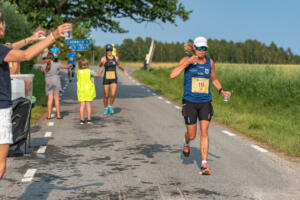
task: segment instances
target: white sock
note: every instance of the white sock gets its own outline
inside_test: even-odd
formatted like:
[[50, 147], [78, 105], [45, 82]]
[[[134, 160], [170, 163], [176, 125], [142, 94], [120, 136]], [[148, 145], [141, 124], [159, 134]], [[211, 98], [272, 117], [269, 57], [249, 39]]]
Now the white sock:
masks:
[[202, 160], [202, 165], [207, 164], [207, 161], [206, 160]]

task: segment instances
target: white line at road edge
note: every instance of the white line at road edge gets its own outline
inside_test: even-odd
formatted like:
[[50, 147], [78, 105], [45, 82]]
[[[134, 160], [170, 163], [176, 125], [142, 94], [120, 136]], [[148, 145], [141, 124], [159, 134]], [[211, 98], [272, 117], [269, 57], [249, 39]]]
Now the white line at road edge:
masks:
[[38, 169], [28, 169], [25, 174], [23, 180], [22, 178], [22, 182], [28, 182], [32, 181], [33, 178], [37, 170]]
[[151, 92], [151, 90], [149, 89], [147, 89], [147, 92]]
[[165, 101], [165, 103], [170, 104], [172, 102], [169, 101]]
[[37, 154], [44, 154], [46, 150], [47, 146], [40, 146], [37, 152]]
[[180, 109], [182, 108], [178, 106], [175, 106], [175, 108], [179, 110]]
[[230, 136], [234, 136], [236, 135], [228, 131], [224, 130], [222, 130], [222, 133], [226, 134]]
[[156, 97], [159, 99], [163, 99], [163, 98], [159, 96], [160, 97]]
[[158, 95], [156, 93], [152, 93], [153, 97], [154, 96]]
[[49, 122], [48, 121], [47, 126], [54, 126], [54, 122]]
[[142, 86], [140, 87], [143, 89], [146, 87]]
[[269, 152], [267, 150], [260, 147], [256, 145], [251, 145], [251, 147], [259, 151], [264, 153]]
[[52, 136], [52, 132], [46, 132], [44, 137], [51, 137]]

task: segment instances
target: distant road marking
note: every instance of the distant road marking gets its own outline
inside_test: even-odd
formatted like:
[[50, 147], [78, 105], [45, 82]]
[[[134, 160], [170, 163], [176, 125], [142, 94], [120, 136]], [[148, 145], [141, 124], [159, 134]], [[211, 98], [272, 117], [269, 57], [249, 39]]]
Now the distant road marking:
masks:
[[136, 82], [136, 85], [140, 85], [140, 83]]
[[172, 102], [169, 101], [165, 101], [165, 103], [170, 104]]
[[267, 150], [260, 147], [256, 145], [251, 145], [251, 147], [259, 151], [264, 153], [269, 152]]
[[177, 106], [174, 107], [179, 110], [181, 109], [181, 107]]
[[156, 93], [152, 93], [153, 97], [154, 96], [158, 95]]
[[222, 130], [222, 133], [226, 134], [230, 136], [236, 136], [236, 135], [228, 131], [224, 130]]
[[54, 108], [51, 110], [56, 111], [56, 107], [52, 107]]
[[37, 170], [38, 169], [28, 169], [24, 175], [23, 180], [22, 178], [22, 182], [28, 182], [32, 181], [33, 178]]
[[47, 126], [54, 126], [54, 122], [49, 122], [48, 121]]
[[143, 89], [146, 87], [142, 86], [140, 87]]
[[37, 154], [44, 154], [46, 150], [47, 146], [40, 146], [37, 152]]
[[44, 137], [52, 137], [52, 132], [46, 132]]
[[151, 92], [151, 90], [149, 89], [147, 89], [147, 92]]
[[160, 96], [157, 97], [157, 98], [162, 100], [163, 98]]
[[51, 114], [51, 118], [54, 118], [56, 115], [55, 114]]

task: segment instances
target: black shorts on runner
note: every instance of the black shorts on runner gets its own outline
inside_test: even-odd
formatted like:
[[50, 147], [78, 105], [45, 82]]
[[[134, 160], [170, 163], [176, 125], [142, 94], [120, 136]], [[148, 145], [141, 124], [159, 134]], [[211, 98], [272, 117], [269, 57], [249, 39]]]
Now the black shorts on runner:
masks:
[[185, 120], [185, 124], [187, 125], [191, 125], [197, 123], [197, 118], [198, 118], [200, 122], [202, 120], [211, 121], [211, 119], [213, 115], [213, 107], [211, 103], [211, 102], [200, 103], [196, 103], [190, 102], [186, 100], [183, 100], [182, 107], [182, 114]]
[[54, 58], [54, 62], [58, 62], [58, 58]]
[[103, 85], [109, 85], [115, 83], [117, 84], [117, 79], [107, 79], [103, 78]]

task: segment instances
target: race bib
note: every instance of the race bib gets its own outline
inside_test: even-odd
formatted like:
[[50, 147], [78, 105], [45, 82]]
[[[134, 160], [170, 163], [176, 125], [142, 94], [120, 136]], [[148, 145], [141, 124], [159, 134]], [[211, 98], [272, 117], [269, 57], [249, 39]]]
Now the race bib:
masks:
[[106, 74], [106, 79], [116, 79], [116, 76], [114, 71], [107, 71]]
[[205, 78], [201, 78], [193, 77], [192, 80], [192, 93], [203, 93], [208, 94], [209, 90], [209, 79]]
[[69, 57], [69, 61], [73, 61], [73, 57]]

